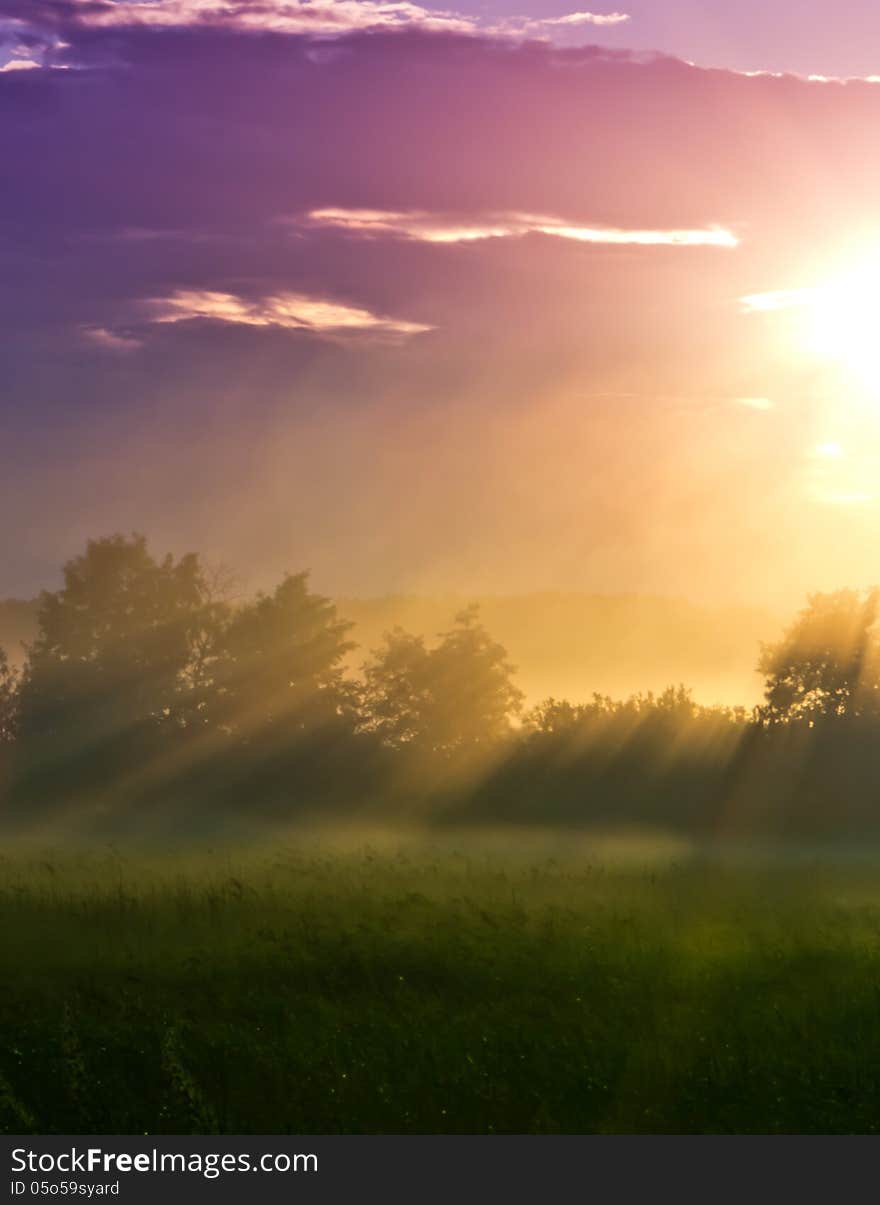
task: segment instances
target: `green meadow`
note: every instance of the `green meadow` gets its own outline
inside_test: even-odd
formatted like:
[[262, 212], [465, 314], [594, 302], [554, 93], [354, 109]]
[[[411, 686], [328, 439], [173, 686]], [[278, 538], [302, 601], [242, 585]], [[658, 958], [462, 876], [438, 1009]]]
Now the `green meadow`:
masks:
[[172, 856], [103, 847], [84, 852], [12, 847], [0, 863], [0, 1125], [10, 1133], [864, 1133], [880, 1131], [880, 866], [867, 852], [716, 853], [661, 839], [621, 842], [525, 833], [517, 840], [469, 835], [437, 838], [352, 837], [347, 844], [319, 835], [288, 836], [267, 846]]

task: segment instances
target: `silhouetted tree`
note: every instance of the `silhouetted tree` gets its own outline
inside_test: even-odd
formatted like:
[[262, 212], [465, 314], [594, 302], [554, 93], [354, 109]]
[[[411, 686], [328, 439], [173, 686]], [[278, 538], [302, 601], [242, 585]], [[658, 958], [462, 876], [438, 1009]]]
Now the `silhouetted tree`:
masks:
[[815, 593], [809, 596], [807, 605], [777, 643], [762, 646], [758, 669], [765, 677], [765, 704], [760, 710], [760, 719], [769, 724], [802, 720], [811, 722], [832, 717], [880, 716], [880, 649], [876, 628], [880, 591], [873, 589], [863, 593], [851, 589], [828, 594]]
[[4, 650], [0, 647], [0, 744], [9, 744], [14, 740], [17, 733], [18, 703], [18, 693], [19, 677], [10, 664]]
[[695, 700], [690, 688], [680, 685], [667, 687], [657, 695], [652, 691], [634, 694], [622, 700], [595, 693], [588, 703], [575, 703], [550, 697], [535, 706], [524, 717], [523, 726], [527, 733], [551, 735], [570, 734], [589, 726], [596, 721], [609, 719], [645, 723], [663, 724], [679, 729], [692, 725], [707, 723], [741, 725], [747, 721], [748, 713], [742, 706], [702, 705]]
[[194, 634], [203, 621], [204, 579], [198, 558], [191, 553], [176, 561], [170, 555], [158, 562], [150, 553], [143, 537], [117, 535], [89, 542], [85, 552], [65, 565], [63, 588], [40, 596], [37, 637], [29, 649], [20, 690], [19, 721], [22, 740], [47, 748], [54, 741], [72, 748], [78, 743], [94, 752], [94, 743], [120, 737], [135, 730], [180, 724], [185, 711], [186, 671], [191, 662]]
[[742, 718], [739, 709], [709, 708], [696, 703], [689, 688], [680, 685], [667, 687], [659, 695], [651, 691], [632, 695], [622, 701], [596, 692], [587, 703], [573, 703], [568, 700], [549, 697], [530, 710], [523, 719], [526, 732], [551, 735], [573, 733], [599, 719], [670, 721], [679, 725], [716, 713], [738, 719]]
[[365, 727], [379, 734], [385, 744], [398, 748], [408, 747], [446, 753], [492, 744], [510, 732], [511, 717], [521, 710], [523, 694], [512, 682], [513, 670], [503, 646], [493, 640], [478, 619], [477, 607], [471, 607], [457, 615], [453, 627], [441, 636], [439, 645], [429, 649], [422, 638], [413, 636], [398, 628], [386, 636], [384, 644], [364, 667], [363, 709]]
[[326, 598], [310, 591], [306, 572], [286, 576], [271, 594], [262, 594], [233, 612], [221, 635], [211, 670], [212, 688], [208, 708], [215, 720], [235, 735], [248, 741], [258, 733], [275, 740], [293, 736], [352, 717], [354, 704], [350, 688], [345, 685], [342, 663], [347, 653], [355, 647], [346, 637], [353, 625], [338, 618], [335, 606]]
[[238, 595], [238, 578], [228, 566], [220, 564], [212, 567], [201, 566], [201, 606], [194, 614], [189, 636], [189, 658], [181, 679], [181, 688], [177, 710], [180, 723], [192, 732], [203, 733], [217, 721], [217, 710], [214, 704], [218, 686], [216, 675], [223, 653], [225, 634], [231, 620]]

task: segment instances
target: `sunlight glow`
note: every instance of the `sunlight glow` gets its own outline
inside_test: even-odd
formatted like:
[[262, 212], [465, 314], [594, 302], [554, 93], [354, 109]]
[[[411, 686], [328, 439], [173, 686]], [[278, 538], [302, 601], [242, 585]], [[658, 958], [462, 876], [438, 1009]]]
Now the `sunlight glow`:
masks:
[[812, 453], [819, 458], [828, 459], [841, 459], [844, 455], [843, 450], [839, 442], [833, 441], [817, 443]]
[[745, 313], [770, 313], [787, 310], [803, 311], [797, 323], [798, 342], [806, 353], [838, 363], [854, 381], [873, 395], [880, 394], [880, 348], [877, 343], [880, 332], [880, 252], [863, 259], [858, 268], [847, 270], [816, 286], [749, 294], [739, 299]]
[[740, 298], [740, 303], [746, 313], [772, 312], [810, 304], [818, 294], [820, 290], [809, 288], [800, 288], [772, 291], [747, 295]]
[[865, 491], [854, 491], [844, 492], [820, 492], [819, 500], [831, 505], [852, 506], [862, 505], [873, 501], [874, 496]]

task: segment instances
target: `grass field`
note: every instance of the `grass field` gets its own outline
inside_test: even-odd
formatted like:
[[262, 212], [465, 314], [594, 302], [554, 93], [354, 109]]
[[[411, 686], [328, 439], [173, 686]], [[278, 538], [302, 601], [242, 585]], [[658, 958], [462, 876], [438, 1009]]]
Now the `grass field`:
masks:
[[560, 839], [556, 855], [541, 841], [503, 848], [464, 837], [431, 846], [416, 842], [355, 849], [305, 839], [246, 854], [208, 853], [187, 860], [124, 856], [111, 849], [83, 854], [11, 851], [0, 864], [0, 1126], [8, 1132], [122, 1133], [655, 1132], [875, 1132], [880, 1130], [880, 861], [722, 859], [675, 850], [622, 862]]

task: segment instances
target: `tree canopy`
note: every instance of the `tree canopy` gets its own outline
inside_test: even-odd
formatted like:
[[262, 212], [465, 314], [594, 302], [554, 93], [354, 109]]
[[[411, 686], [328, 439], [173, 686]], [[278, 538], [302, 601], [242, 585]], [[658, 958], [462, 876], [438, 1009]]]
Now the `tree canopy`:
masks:
[[17, 733], [18, 705], [18, 676], [10, 665], [4, 649], [0, 647], [0, 744], [8, 744], [13, 741]]
[[264, 594], [232, 611], [218, 638], [213, 677], [213, 707], [216, 720], [239, 736], [249, 740], [255, 733], [273, 730], [276, 736], [293, 735], [340, 719], [352, 706], [351, 694], [344, 685], [343, 658], [356, 646], [347, 638], [352, 625], [340, 619], [330, 600], [310, 590], [306, 572], [285, 576], [273, 592]]
[[877, 625], [880, 590], [872, 589], [864, 592], [852, 590], [810, 594], [807, 605], [777, 643], [763, 645], [757, 669], [765, 676], [765, 703], [760, 715], [768, 723], [802, 721], [813, 722], [830, 718], [872, 716], [880, 715], [880, 648]]
[[509, 733], [511, 718], [521, 710], [523, 694], [512, 682], [514, 671], [503, 646], [493, 640], [480, 621], [476, 607], [459, 612], [451, 629], [441, 634], [437, 646], [428, 649], [423, 638], [397, 629], [387, 635], [384, 644], [364, 667], [363, 705], [367, 724], [389, 746], [421, 748], [446, 754], [490, 744]]
[[19, 720], [23, 737], [48, 739], [66, 730], [118, 733], [145, 724], [164, 724], [175, 721], [185, 688], [184, 676], [191, 659], [193, 637], [201, 619], [205, 586], [202, 565], [195, 554], [154, 559], [143, 536], [116, 536], [90, 541], [85, 552], [64, 565], [62, 589], [41, 594], [38, 616], [38, 635], [28, 651], [19, 704]]

